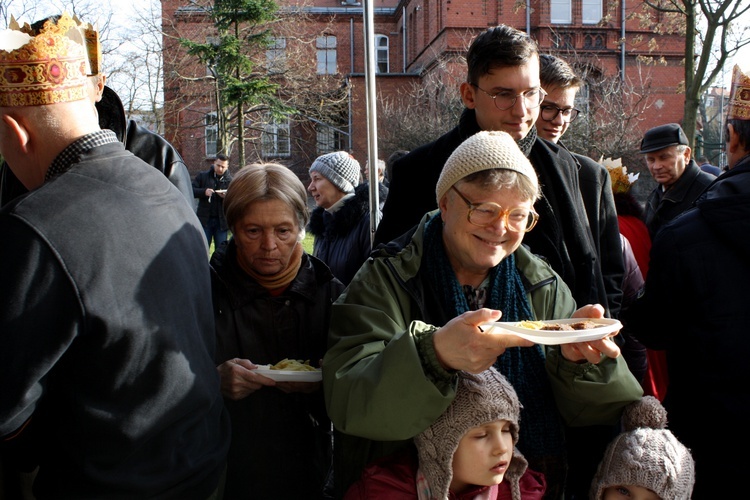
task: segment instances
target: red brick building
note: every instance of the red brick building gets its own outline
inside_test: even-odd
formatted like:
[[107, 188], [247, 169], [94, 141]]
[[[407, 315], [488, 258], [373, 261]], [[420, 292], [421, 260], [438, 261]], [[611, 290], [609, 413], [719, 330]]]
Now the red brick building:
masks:
[[[539, 44], [541, 51], [584, 60], [598, 74], [616, 76], [624, 68], [625, 78], [647, 80], [652, 98], [649, 112], [640, 117], [639, 132], [658, 124], [682, 121], [684, 97], [677, 89], [683, 78], [684, 38], [674, 35], [655, 36], [650, 27], [631, 17], [646, 8], [639, 2], [606, 2], [602, 0], [556, 0], [552, 2], [505, 0], [375, 0], [373, 7], [377, 66], [376, 91], [379, 101], [403, 92], [428, 78], [439, 81], [446, 91], [458, 93], [458, 86], [465, 77], [464, 53], [474, 35], [488, 27], [503, 23], [528, 32]], [[338, 123], [322, 123], [318, 120], [296, 117], [280, 124], [269, 119], [250, 120], [246, 141], [247, 161], [277, 161], [291, 167], [306, 183], [308, 167], [317, 155], [336, 149], [350, 150], [363, 164], [367, 156], [367, 127], [363, 6], [355, 0], [310, 0], [297, 6], [306, 16], [305, 22], [293, 29], [307, 34], [312, 41], [285, 62], [305, 68], [327, 82], [346, 89], [346, 109]], [[164, 39], [165, 135], [181, 152], [193, 174], [209, 167], [214, 153], [215, 125], [210, 118], [215, 109], [215, 96], [207, 69], [186, 57], [176, 38], [183, 37], [203, 42], [216, 33], [205, 10], [213, 4], [209, 1], [162, 0]], [[285, 38], [282, 32], [276, 51], [294, 51], [294, 37]], [[657, 41], [657, 52], [650, 51], [650, 41]], [[647, 62], [648, 57], [659, 59], [660, 65]], [[660, 21], [660, 14], [652, 13], [653, 23]], [[391, 152], [379, 150], [379, 156], [384, 159]], [[282, 11], [290, 2], [281, 1]], [[623, 33], [625, 41], [623, 55], [621, 42]]]

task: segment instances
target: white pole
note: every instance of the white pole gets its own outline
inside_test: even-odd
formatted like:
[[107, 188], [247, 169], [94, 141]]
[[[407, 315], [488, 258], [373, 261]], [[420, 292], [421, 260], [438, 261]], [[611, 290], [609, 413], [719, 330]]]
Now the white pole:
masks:
[[369, 188], [370, 202], [370, 224], [371, 246], [374, 240], [375, 232], [380, 221], [379, 204], [379, 188], [378, 165], [376, 91], [375, 79], [374, 12], [372, 0], [364, 0], [364, 23], [365, 53], [365, 70], [367, 125], [368, 151]]

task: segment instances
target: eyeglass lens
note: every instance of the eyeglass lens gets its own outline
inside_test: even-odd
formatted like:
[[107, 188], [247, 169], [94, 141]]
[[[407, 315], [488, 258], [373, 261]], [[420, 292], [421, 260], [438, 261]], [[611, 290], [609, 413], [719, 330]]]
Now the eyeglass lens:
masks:
[[552, 105], [546, 105], [541, 107], [541, 117], [546, 121], [552, 121], [560, 114], [565, 122], [572, 122], [579, 115], [579, 110], [575, 108], [571, 108], [561, 109], [556, 106]]
[[473, 224], [480, 226], [487, 226], [492, 224], [502, 216], [508, 228], [513, 231], [520, 232], [524, 232], [530, 229], [535, 223], [535, 218], [532, 212], [526, 209], [520, 208], [505, 210], [495, 204], [483, 203], [472, 208], [469, 213], [469, 221]]

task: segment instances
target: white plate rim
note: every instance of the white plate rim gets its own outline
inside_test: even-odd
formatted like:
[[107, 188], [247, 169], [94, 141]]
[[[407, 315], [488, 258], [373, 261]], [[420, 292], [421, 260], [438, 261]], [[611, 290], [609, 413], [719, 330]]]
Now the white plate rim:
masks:
[[583, 321], [591, 321], [602, 325], [593, 329], [579, 330], [574, 332], [535, 330], [518, 326], [520, 321], [487, 323], [481, 327], [486, 331], [493, 327], [498, 330], [516, 335], [536, 343], [546, 345], [555, 345], [598, 340], [623, 328], [619, 320], [608, 318], [567, 318], [554, 320], [542, 320], [543, 323], [551, 323], [568, 324]]
[[259, 374], [277, 381], [315, 382], [322, 381], [322, 370], [308, 371], [282, 370], [272, 370], [268, 368], [257, 368], [255, 371]]

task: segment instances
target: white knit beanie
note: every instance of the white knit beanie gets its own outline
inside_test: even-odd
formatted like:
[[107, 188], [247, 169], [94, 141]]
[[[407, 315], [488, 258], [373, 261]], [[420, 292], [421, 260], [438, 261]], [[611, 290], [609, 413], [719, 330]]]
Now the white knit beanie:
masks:
[[499, 131], [480, 131], [467, 139], [458, 146], [449, 157], [442, 170], [436, 186], [436, 193], [438, 205], [441, 198], [455, 183], [471, 174], [484, 170], [495, 169], [505, 169], [515, 171], [529, 178], [538, 190], [538, 178], [536, 172], [530, 163], [511, 136], [505, 132]]
[[309, 170], [310, 173], [317, 171], [344, 193], [351, 193], [359, 183], [359, 178], [361, 170], [359, 162], [349, 153], [341, 151], [320, 155], [313, 163]]
[[[452, 460], [460, 440], [472, 428], [499, 420], [508, 420], [511, 424], [511, 431], [514, 447], [517, 443], [521, 405], [514, 389], [504, 376], [495, 369], [491, 368], [477, 375], [466, 372], [460, 372], [455, 399], [440, 417], [428, 428], [414, 438], [419, 457], [419, 468], [424, 475], [430, 488], [432, 498], [440, 500], [447, 499], [452, 478]], [[503, 480], [510, 482], [514, 500], [520, 500], [520, 491], [519, 480], [528, 467], [528, 463], [518, 450], [514, 450], [513, 457]]]
[[690, 500], [695, 480], [694, 461], [690, 452], [666, 427], [667, 421], [667, 413], [656, 397], [644, 396], [642, 400], [632, 403], [626, 407], [622, 417], [624, 431], [610, 443], [594, 477], [590, 492], [590, 499], [601, 500], [604, 490], [610, 486], [627, 485], [639, 486], [651, 490], [664, 500]]

